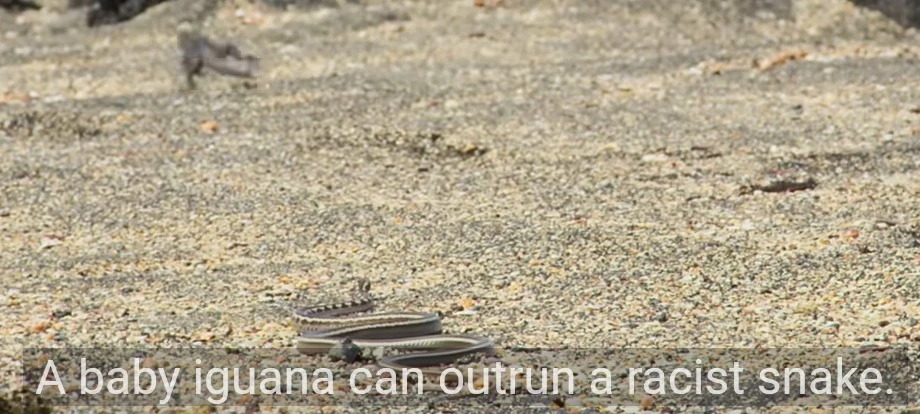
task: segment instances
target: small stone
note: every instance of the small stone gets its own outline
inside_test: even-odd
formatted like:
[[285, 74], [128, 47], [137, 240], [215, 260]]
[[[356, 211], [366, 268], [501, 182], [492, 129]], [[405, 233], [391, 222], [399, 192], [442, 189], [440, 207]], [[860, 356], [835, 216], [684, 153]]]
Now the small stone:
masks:
[[46, 249], [63, 244], [63, 239], [58, 236], [51, 235], [44, 237], [40, 240], [40, 249]]
[[641, 400], [640, 405], [639, 407], [643, 410], [648, 410], [652, 407], [654, 406], [654, 400], [652, 396], [648, 395]]
[[562, 408], [566, 406], [567, 400], [565, 397], [557, 397], [559, 398], [554, 398], [552, 401], [552, 407], [555, 408]]
[[333, 361], [343, 361], [347, 363], [351, 363], [357, 361], [362, 356], [363, 352], [360, 347], [354, 344], [350, 339], [347, 338], [342, 340], [340, 345], [330, 349], [328, 353], [329, 358]]
[[477, 315], [478, 311], [475, 306], [473, 309], [469, 309], [461, 311], [454, 313], [454, 315], [461, 316], [470, 316]]
[[477, 145], [473, 144], [466, 144], [461, 148], [460, 152], [463, 154], [471, 154], [475, 152], [479, 151], [479, 147]]
[[67, 317], [72, 315], [72, 311], [68, 308], [61, 305], [59, 305], [52, 308], [51, 315], [56, 319]]
[[45, 331], [52, 326], [52, 322], [45, 320], [47, 321], [42, 321], [35, 324], [29, 327], [29, 332], [33, 334], [36, 334], [41, 333]]
[[910, 336], [910, 340], [913, 341], [920, 342], [920, 328], [916, 329], [914, 329]]
[[195, 341], [206, 342], [210, 341], [215, 338], [215, 334], [212, 332], [201, 332], [191, 337]]
[[894, 222], [881, 220], [875, 223], [875, 228], [881, 230], [889, 228], [894, 226], [895, 224]]
[[208, 133], [213, 133], [217, 131], [218, 129], [218, 124], [214, 121], [211, 120], [203, 122], [200, 126], [200, 128], [203, 132]]

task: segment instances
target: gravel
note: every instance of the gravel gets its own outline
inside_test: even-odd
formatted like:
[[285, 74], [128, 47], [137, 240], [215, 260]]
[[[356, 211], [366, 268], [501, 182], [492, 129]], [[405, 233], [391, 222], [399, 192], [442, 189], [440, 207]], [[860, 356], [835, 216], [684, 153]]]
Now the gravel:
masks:
[[[443, 311], [446, 331], [487, 336], [503, 347], [559, 348], [678, 347], [852, 347], [870, 344], [917, 346], [920, 342], [920, 92], [918, 33], [842, 0], [794, 0], [789, 9], [754, 12], [716, 2], [622, 1], [507, 1], [498, 7], [474, 7], [472, 2], [370, 2], [284, 11], [242, 1], [223, 1], [202, 26], [213, 38], [233, 40], [262, 59], [263, 74], [253, 83], [215, 76], [204, 77], [195, 93], [180, 92], [174, 52], [175, 24], [191, 1], [175, 0], [120, 25], [89, 29], [77, 25], [82, 15], [59, 6], [0, 19], [0, 247], [0, 392], [17, 389], [20, 351], [32, 347], [288, 347], [298, 331], [288, 314], [293, 306], [343, 299], [358, 276], [371, 279], [382, 311]], [[815, 183], [799, 191], [759, 191], [778, 181]]]

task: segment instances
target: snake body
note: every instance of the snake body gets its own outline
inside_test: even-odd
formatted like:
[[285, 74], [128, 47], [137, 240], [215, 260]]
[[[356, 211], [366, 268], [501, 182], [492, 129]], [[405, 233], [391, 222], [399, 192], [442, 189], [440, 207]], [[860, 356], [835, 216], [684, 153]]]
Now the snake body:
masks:
[[348, 316], [357, 313], [370, 311], [374, 306], [374, 301], [370, 293], [370, 283], [362, 278], [358, 284], [354, 300], [330, 305], [324, 305], [295, 310], [294, 318], [312, 329], [304, 330], [296, 340], [298, 349], [305, 354], [318, 354], [325, 353], [349, 340], [359, 347], [379, 347], [399, 349], [423, 350], [424, 352], [387, 356], [377, 361], [379, 366], [396, 370], [411, 368], [424, 368], [450, 364], [467, 355], [476, 354], [493, 355], [493, 340], [474, 336], [443, 334], [440, 316], [434, 313], [418, 313], [410, 312], [370, 314], [357, 316]]

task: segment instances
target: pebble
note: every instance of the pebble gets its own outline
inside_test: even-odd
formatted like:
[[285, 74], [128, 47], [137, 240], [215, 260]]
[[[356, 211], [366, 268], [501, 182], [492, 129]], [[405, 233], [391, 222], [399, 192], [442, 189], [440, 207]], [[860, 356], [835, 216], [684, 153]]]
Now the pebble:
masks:
[[45, 320], [47, 321], [42, 321], [35, 323], [29, 327], [28, 331], [33, 334], [37, 334], [43, 332], [52, 326], [52, 322]]
[[43, 237], [40, 241], [40, 249], [46, 249], [61, 245], [64, 242], [59, 237], [53, 236]]
[[473, 316], [479, 314], [478, 310], [474, 307], [474, 308], [464, 310], [456, 312], [452, 315], [461, 316]]
[[350, 340], [345, 340], [338, 346], [332, 347], [328, 352], [328, 357], [333, 361], [343, 361], [347, 363], [351, 363], [360, 359], [364, 351]]
[[73, 315], [70, 308], [62, 305], [57, 305], [52, 308], [52, 312], [51, 314], [54, 318], [58, 319]]

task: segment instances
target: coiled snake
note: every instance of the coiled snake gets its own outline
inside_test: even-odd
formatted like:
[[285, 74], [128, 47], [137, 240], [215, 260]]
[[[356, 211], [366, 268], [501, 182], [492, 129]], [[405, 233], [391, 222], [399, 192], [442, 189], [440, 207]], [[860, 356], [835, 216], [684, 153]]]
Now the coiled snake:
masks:
[[[402, 313], [384, 313], [353, 316], [348, 315], [371, 310], [375, 304], [370, 292], [370, 281], [360, 278], [353, 301], [327, 305], [323, 305], [294, 310], [295, 319], [313, 328], [302, 332], [296, 339], [297, 347], [303, 354], [322, 354], [349, 341], [359, 347], [378, 347], [425, 351], [415, 353], [387, 356], [376, 361], [379, 366], [396, 370], [432, 367], [452, 364], [462, 357], [473, 354], [493, 355], [493, 340], [469, 335], [442, 334], [441, 320], [438, 314], [406, 312]], [[426, 375], [439, 374], [440, 371], [425, 370]]]

